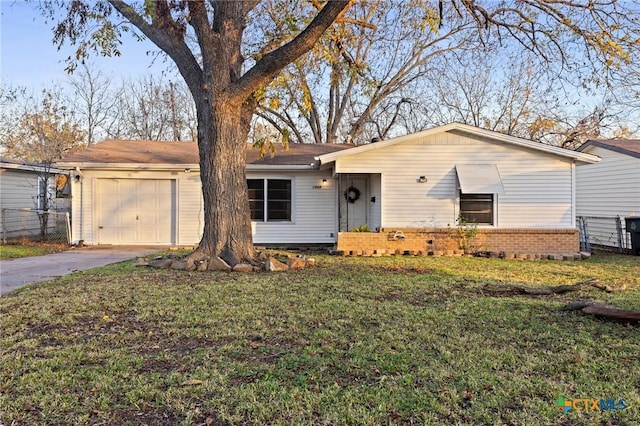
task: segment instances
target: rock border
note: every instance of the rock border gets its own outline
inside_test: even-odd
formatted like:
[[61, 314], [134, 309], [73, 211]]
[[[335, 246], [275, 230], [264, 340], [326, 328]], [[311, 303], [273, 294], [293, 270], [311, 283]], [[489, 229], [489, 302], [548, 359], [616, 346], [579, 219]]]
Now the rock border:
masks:
[[586, 252], [564, 253], [524, 253], [499, 251], [483, 251], [468, 253], [462, 250], [431, 250], [425, 251], [401, 250], [390, 251], [383, 249], [377, 250], [352, 250], [348, 251], [340, 250], [329, 250], [329, 255], [342, 256], [369, 257], [394, 256], [404, 256], [455, 257], [468, 256], [490, 258], [530, 260], [555, 260], [559, 261], [578, 260], [583, 260], [591, 257], [591, 253]]
[[142, 257], [138, 258], [134, 266], [137, 267], [147, 267], [161, 269], [170, 269], [190, 272], [197, 271], [201, 272], [208, 271], [239, 272], [246, 273], [269, 272], [282, 272], [292, 270], [299, 270], [316, 265], [316, 258], [297, 255], [299, 256], [265, 255], [263, 260], [259, 260], [253, 264], [247, 263], [239, 263], [232, 266], [219, 257], [206, 257], [196, 260], [187, 256], [181, 256], [171, 253], [164, 256], [158, 256], [152, 259]]

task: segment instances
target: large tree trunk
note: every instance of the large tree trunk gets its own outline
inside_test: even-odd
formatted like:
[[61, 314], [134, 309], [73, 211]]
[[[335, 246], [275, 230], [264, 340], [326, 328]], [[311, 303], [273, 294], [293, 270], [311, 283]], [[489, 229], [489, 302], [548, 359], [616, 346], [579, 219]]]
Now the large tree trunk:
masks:
[[249, 127], [250, 107], [246, 105], [238, 105], [228, 101], [223, 97], [216, 97], [215, 102], [210, 96], [206, 102], [197, 102], [200, 106], [198, 125], [198, 141], [200, 160], [200, 175], [202, 183], [204, 206], [204, 231], [197, 251], [199, 255], [218, 256], [231, 265], [252, 260], [254, 256], [245, 169], [245, 152]]

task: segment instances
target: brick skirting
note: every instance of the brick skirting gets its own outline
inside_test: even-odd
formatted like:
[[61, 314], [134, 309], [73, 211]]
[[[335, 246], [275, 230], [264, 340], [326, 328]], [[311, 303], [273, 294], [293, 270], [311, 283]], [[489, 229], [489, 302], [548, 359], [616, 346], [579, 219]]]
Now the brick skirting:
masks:
[[[377, 232], [342, 232], [338, 233], [337, 250], [342, 251], [346, 254], [395, 253], [402, 253], [407, 251], [425, 254], [450, 254], [466, 252], [503, 252], [521, 254], [556, 253], [575, 253], [580, 251], [578, 229], [478, 229], [473, 232], [464, 229], [434, 228], [417, 229], [413, 228], [384, 228]], [[472, 239], [467, 236], [475, 234]]]

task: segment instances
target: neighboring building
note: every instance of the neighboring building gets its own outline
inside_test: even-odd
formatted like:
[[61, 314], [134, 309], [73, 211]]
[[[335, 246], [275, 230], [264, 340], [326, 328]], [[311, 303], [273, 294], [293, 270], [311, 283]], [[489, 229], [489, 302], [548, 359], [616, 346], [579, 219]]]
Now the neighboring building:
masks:
[[[593, 164], [586, 164], [578, 167], [576, 173], [577, 179], [576, 196], [577, 216], [584, 217], [587, 224], [591, 243], [597, 245], [614, 248], [631, 248], [627, 241], [628, 237], [624, 231], [624, 218], [631, 216], [640, 216], [640, 139], [631, 139], [627, 140], [592, 140], [588, 141], [578, 148], [579, 152], [595, 155], [601, 158], [600, 162]], [[617, 217], [621, 217], [617, 228]]]
[[[256, 150], [247, 149], [247, 172], [254, 238], [256, 244], [336, 244], [340, 250], [408, 250], [423, 251], [449, 249], [451, 237], [462, 227], [477, 226], [476, 249], [535, 253], [578, 251], [578, 236], [575, 224], [575, 164], [598, 162], [597, 157], [546, 145], [460, 124], [452, 124], [397, 138], [355, 147], [350, 145], [292, 144], [288, 151], [278, 148], [275, 157], [259, 159]], [[56, 166], [72, 170], [73, 220], [73, 240], [91, 244], [147, 244], [190, 245], [198, 242], [202, 231], [202, 200], [196, 143], [172, 142], [106, 141], [72, 155]], [[346, 232], [363, 225], [380, 232]], [[457, 225], [460, 216], [473, 225]]]
[[[3, 238], [8, 238], [40, 233], [38, 214], [32, 211], [42, 210], [46, 205], [50, 211], [54, 211], [65, 208], [68, 200], [56, 200], [56, 175], [66, 175], [68, 171], [50, 167], [46, 167], [39, 164], [0, 158], [0, 209], [2, 213], [0, 226]], [[55, 225], [55, 221], [51, 221], [50, 226]]]

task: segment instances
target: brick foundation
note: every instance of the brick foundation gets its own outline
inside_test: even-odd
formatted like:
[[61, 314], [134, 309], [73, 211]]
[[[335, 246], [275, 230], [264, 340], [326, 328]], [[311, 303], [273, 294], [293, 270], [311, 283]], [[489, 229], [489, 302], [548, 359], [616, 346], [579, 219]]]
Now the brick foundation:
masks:
[[477, 229], [473, 238], [465, 237], [465, 230], [433, 228], [418, 229], [412, 228], [384, 228], [377, 232], [342, 232], [338, 234], [337, 250], [353, 255], [387, 254], [411, 252], [415, 253], [448, 255], [484, 251], [488, 252], [521, 254], [562, 253], [576, 253], [580, 251], [578, 229]]

